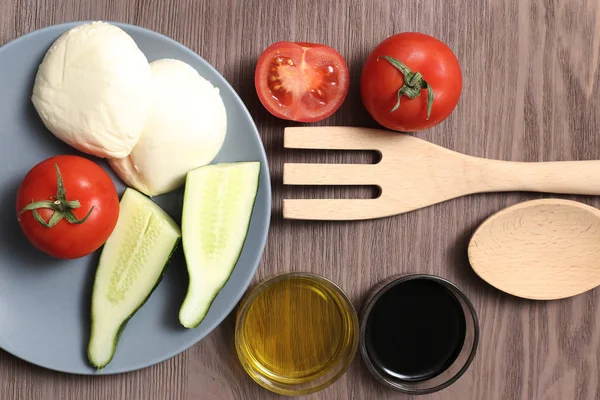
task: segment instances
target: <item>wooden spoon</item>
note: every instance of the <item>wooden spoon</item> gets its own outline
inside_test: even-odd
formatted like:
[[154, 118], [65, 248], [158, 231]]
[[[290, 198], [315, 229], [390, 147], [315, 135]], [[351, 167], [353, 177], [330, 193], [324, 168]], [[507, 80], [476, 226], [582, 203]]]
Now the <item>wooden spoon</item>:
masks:
[[468, 247], [468, 256], [472, 267], [481, 278], [496, 288], [513, 295], [529, 299], [548, 300], [570, 297], [594, 288], [600, 284], [600, 210], [578, 202], [558, 199], [545, 199], [524, 202], [507, 208], [491, 216], [475, 232]]

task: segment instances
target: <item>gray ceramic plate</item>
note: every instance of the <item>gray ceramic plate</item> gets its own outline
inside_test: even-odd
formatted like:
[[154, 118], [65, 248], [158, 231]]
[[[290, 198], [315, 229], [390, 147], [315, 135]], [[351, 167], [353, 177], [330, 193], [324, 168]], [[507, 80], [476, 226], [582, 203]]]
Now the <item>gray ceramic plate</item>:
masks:
[[[89, 311], [91, 291], [98, 253], [78, 260], [64, 261], [55, 260], [34, 249], [27, 241], [20, 230], [14, 214], [16, 192], [20, 182], [30, 168], [42, 160], [57, 154], [78, 154], [45, 129], [30, 101], [30, 95], [36, 71], [46, 51], [58, 36], [80, 22], [48, 27], [23, 36], [0, 48], [0, 206], [3, 211], [0, 215], [0, 347], [20, 358], [43, 367], [71, 373], [86, 374], [98, 373], [87, 364], [86, 350], [89, 332]], [[259, 135], [251, 117], [239, 97], [221, 75], [199, 56], [177, 42], [154, 32], [131, 25], [116, 24], [129, 33], [150, 61], [166, 57], [180, 59], [195, 67], [201, 75], [220, 88], [228, 116], [228, 129], [225, 144], [214, 162], [259, 160], [263, 163], [259, 189], [248, 236], [240, 258], [230, 279], [216, 298], [205, 320], [195, 329], [187, 330], [179, 325], [177, 315], [187, 287], [187, 275], [181, 249], [170, 264], [163, 280], [148, 301], [129, 322], [122, 336], [113, 361], [100, 373], [106, 374], [130, 371], [152, 365], [176, 355], [205, 337], [230, 313], [247, 288], [258, 266], [265, 244], [270, 220], [271, 194], [267, 162]], [[155, 198], [176, 220], [180, 221], [182, 190]], [[111, 174], [120, 193], [125, 188], [103, 161], [96, 160]]]

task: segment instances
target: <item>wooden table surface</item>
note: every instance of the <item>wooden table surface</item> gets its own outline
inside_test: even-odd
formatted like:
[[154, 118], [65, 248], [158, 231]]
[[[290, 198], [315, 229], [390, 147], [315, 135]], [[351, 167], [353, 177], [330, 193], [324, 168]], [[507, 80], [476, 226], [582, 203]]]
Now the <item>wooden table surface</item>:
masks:
[[[347, 58], [351, 73], [351, 88], [345, 104], [322, 124], [376, 127], [360, 103], [359, 78], [363, 61], [374, 46], [393, 33], [416, 30], [438, 37], [455, 50], [463, 70], [464, 88], [458, 107], [446, 122], [418, 136], [470, 155], [524, 161], [600, 159], [600, 83], [598, 70], [600, 51], [600, 3], [594, 0], [476, 0], [384, 0], [294, 1], [240, 0], [215, 1], [173, 0], [0, 0], [0, 45], [36, 29], [60, 22], [93, 19], [133, 23], [163, 33], [191, 48], [217, 68], [241, 95], [259, 127], [269, 159], [273, 183], [273, 217], [269, 239], [256, 280], [288, 271], [312, 271], [337, 281], [358, 307], [369, 287], [392, 274], [421, 272], [442, 275], [462, 287], [473, 301], [481, 323], [480, 348], [470, 370], [452, 387], [421, 399], [524, 399], [600, 399], [600, 292], [596, 290], [573, 298], [551, 302], [526, 301], [505, 295], [479, 280], [468, 264], [466, 249], [470, 234], [486, 217], [504, 207], [527, 199], [540, 198], [538, 194], [487, 194], [458, 199], [404, 215], [380, 220], [342, 223], [290, 222], [281, 219], [281, 200], [285, 197], [372, 197], [370, 188], [315, 189], [282, 187], [281, 179], [283, 161], [372, 162], [375, 156], [368, 153], [312, 153], [282, 150], [282, 132], [287, 123], [270, 116], [258, 102], [253, 83], [254, 64], [262, 50], [277, 40], [315, 41], [331, 45]], [[240, 367], [233, 348], [233, 320], [231, 316], [207, 338], [176, 357], [147, 369], [116, 376], [83, 377], [57, 373], [38, 368], [0, 351], [0, 399], [112, 399], [144, 400], [159, 399], [274, 399], [278, 397], [255, 384]], [[406, 399], [410, 397], [383, 388], [368, 374], [358, 356], [347, 373], [330, 387], [306, 399]], [[599, 207], [599, 198], [575, 198]]]

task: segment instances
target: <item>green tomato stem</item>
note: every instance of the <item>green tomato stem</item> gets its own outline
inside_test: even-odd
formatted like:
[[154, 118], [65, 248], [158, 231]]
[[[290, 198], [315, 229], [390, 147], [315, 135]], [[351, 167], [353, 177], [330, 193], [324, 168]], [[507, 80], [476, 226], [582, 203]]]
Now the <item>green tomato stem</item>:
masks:
[[419, 72], [414, 72], [402, 62], [397, 59], [386, 55], [383, 55], [377, 58], [378, 62], [380, 57], [386, 60], [403, 74], [404, 78], [404, 84], [399, 88], [397, 96], [397, 102], [390, 112], [396, 111], [400, 106], [402, 96], [404, 95], [412, 99], [418, 97], [421, 93], [421, 89], [426, 89], [428, 93], [427, 100], [427, 120], [430, 119], [434, 98], [434, 93], [432, 88], [423, 78], [422, 74]]
[[[26, 212], [31, 211], [35, 220], [43, 226], [47, 228], [52, 228], [64, 218], [71, 224], [81, 224], [85, 222], [90, 215], [95, 206], [92, 206], [84, 218], [79, 219], [74, 215], [73, 210], [79, 208], [82, 204], [77, 200], [68, 201], [66, 197], [66, 191], [61, 173], [57, 163], [55, 165], [57, 176], [57, 196], [51, 196], [50, 200], [34, 201], [24, 207], [18, 214], [17, 219], [19, 220], [21, 215]], [[37, 211], [42, 208], [50, 209], [54, 211], [47, 223]]]

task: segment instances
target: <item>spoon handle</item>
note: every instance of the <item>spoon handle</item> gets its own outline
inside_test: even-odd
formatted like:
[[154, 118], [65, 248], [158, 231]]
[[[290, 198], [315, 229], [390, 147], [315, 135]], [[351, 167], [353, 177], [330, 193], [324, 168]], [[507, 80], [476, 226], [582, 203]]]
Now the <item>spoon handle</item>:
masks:
[[475, 173], [475, 182], [472, 182], [474, 188], [479, 187], [479, 192], [512, 191], [527, 191], [552, 193], [588, 195], [600, 195], [600, 161], [572, 161], [550, 162], [511, 162], [494, 160], [478, 159], [473, 166], [477, 169]]

